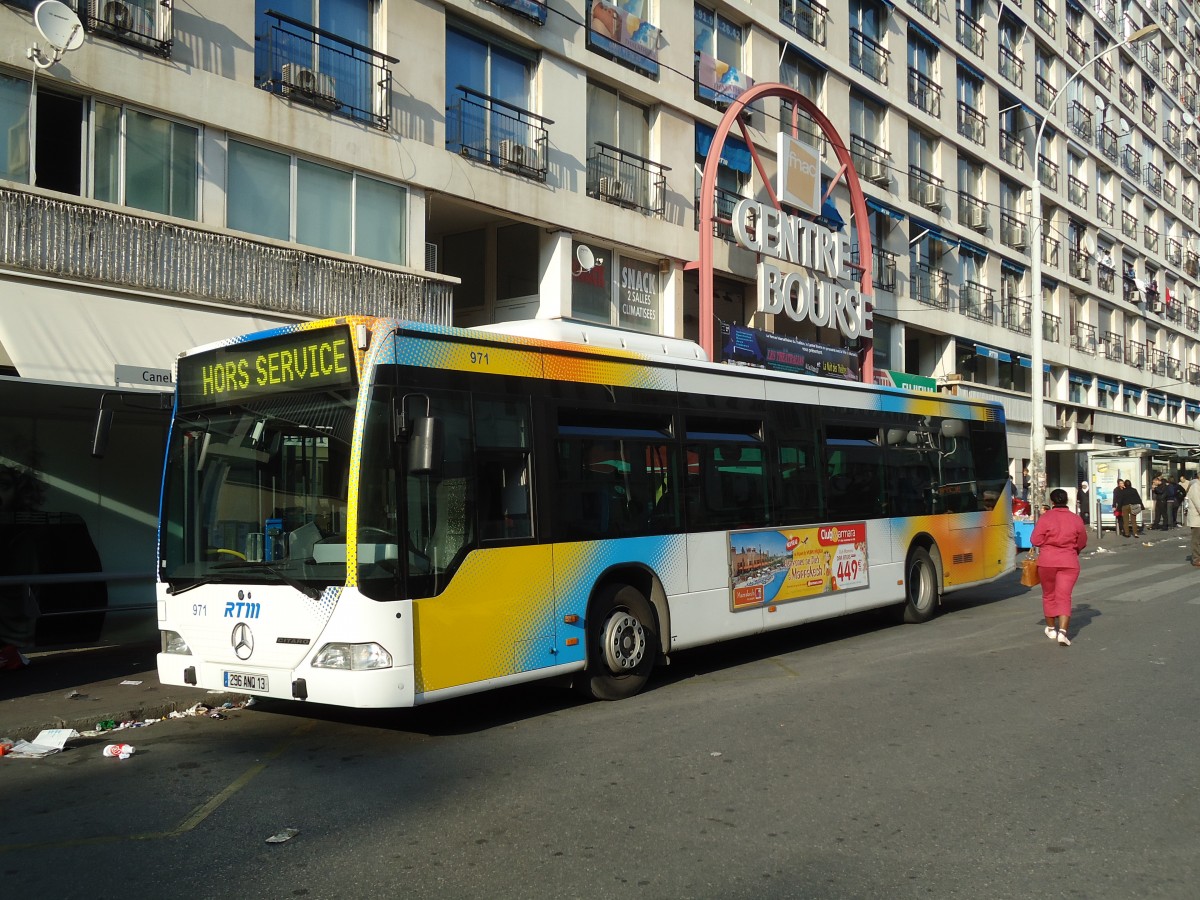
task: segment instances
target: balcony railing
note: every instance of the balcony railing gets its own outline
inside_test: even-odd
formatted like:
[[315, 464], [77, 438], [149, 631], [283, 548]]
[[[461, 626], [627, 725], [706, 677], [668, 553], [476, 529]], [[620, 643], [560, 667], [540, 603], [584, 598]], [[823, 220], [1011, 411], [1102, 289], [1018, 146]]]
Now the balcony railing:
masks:
[[1010, 297], [1005, 300], [1003, 308], [1003, 321], [1004, 327], [1018, 334], [1031, 335], [1032, 310], [1030, 301]]
[[1036, 23], [1052, 38], [1056, 36], [1056, 32], [1057, 14], [1050, 5], [1043, 0], [1035, 0], [1034, 9]]
[[1126, 145], [1123, 149], [1121, 155], [1121, 164], [1126, 173], [1136, 178], [1140, 178], [1142, 174], [1141, 154], [1130, 145]]
[[1041, 241], [1041, 255], [1043, 264], [1049, 266], [1057, 268], [1059, 265], [1059, 254], [1061, 243], [1059, 239], [1050, 237], [1049, 235], [1043, 235]]
[[982, 59], [984, 55], [984, 44], [985, 30], [976, 20], [961, 9], [957, 11], [956, 26], [956, 36], [958, 43], [969, 50], [977, 57]]
[[1186, 219], [1190, 220], [1194, 217], [1195, 211], [1195, 207], [1193, 199], [1189, 196], [1185, 194], [1181, 196], [1180, 204], [1181, 214]]
[[890, 172], [891, 156], [890, 152], [857, 135], [851, 134], [850, 139], [850, 151], [854, 165], [859, 177], [877, 185], [886, 186], [890, 183]]
[[1017, 169], [1023, 170], [1025, 166], [1025, 147], [1020, 136], [1014, 134], [1006, 130], [1000, 130], [1000, 157]]
[[1089, 191], [1086, 182], [1073, 176], [1067, 176], [1067, 190], [1068, 200], [1075, 205], [1081, 208], [1086, 208], [1088, 205], [1088, 195]]
[[1157, 126], [1157, 112], [1150, 101], [1143, 101], [1142, 106], [1142, 123], [1153, 131]]
[[1182, 157], [1187, 164], [1194, 169], [1198, 168], [1198, 153], [1196, 143], [1190, 139], [1185, 139], [1183, 142]]
[[1186, 324], [1188, 328], [1194, 332], [1200, 331], [1200, 310], [1190, 307], [1186, 308]]
[[1177, 93], [1179, 88], [1179, 70], [1168, 61], [1164, 66], [1163, 81], [1165, 86], [1170, 93]]
[[880, 44], [857, 29], [851, 28], [850, 33], [850, 65], [882, 85], [888, 83], [888, 71], [889, 53]]
[[259, 42], [256, 53], [256, 86], [291, 100], [387, 130], [391, 120], [391, 65], [399, 61], [325, 30], [275, 12], [267, 12], [267, 33]]
[[964, 191], [959, 191], [958, 196], [958, 214], [959, 224], [985, 234], [989, 228], [989, 206], [984, 202], [976, 199]]
[[1046, 108], [1050, 108], [1055, 96], [1056, 90], [1053, 84], [1042, 75], [1035, 75], [1035, 99], [1038, 104]]
[[1196, 277], [1200, 272], [1200, 256], [1188, 250], [1183, 263], [1184, 270], [1189, 276]]
[[780, 0], [780, 20], [808, 40], [821, 46], [826, 45], [826, 26], [828, 15], [827, 8], [814, 0]]
[[985, 143], [987, 116], [965, 102], [960, 100], [958, 104], [958, 133], [980, 146]]
[[1180, 131], [1178, 125], [1174, 122], [1170, 120], [1165, 120], [1163, 126], [1163, 136], [1164, 142], [1170, 148], [1178, 152], [1180, 149]]
[[1002, 243], [1014, 249], [1026, 250], [1028, 246], [1027, 228], [1025, 223], [1011, 213], [1002, 210], [1000, 214], [1001, 238]]
[[941, 86], [926, 74], [914, 68], [910, 67], [908, 71], [908, 102], [933, 117], [940, 117], [942, 90]]
[[1115, 204], [1107, 198], [1098, 196], [1096, 201], [1097, 211], [1097, 217], [1101, 222], [1110, 226], [1114, 224], [1115, 218]]
[[[715, 237], [728, 242], [734, 242], [734, 235], [732, 225], [732, 218], [735, 207], [743, 198], [739, 193], [721, 188], [717, 186], [714, 190], [713, 233]], [[700, 198], [696, 197], [694, 208], [699, 215], [700, 203]], [[699, 219], [696, 224], [699, 228]]]
[[1015, 86], [1019, 88], [1023, 86], [1023, 61], [1010, 49], [1002, 45], [998, 45], [998, 69], [1001, 76]]
[[1105, 125], [1100, 125], [1097, 129], [1096, 136], [1097, 146], [1103, 155], [1107, 157], [1110, 161], [1115, 162], [1119, 160], [1119, 142], [1117, 133], [1111, 128]]
[[108, 285], [160, 295], [197, 298], [244, 308], [323, 318], [354, 314], [397, 316], [435, 324], [451, 325], [453, 305], [453, 283], [391, 268], [326, 256], [314, 251], [271, 244], [179, 224], [0, 188], [0, 267], [91, 285]]
[[[78, 9], [84, 28], [88, 32], [102, 35], [109, 39], [153, 52], [165, 58], [171, 58], [173, 45], [173, 16], [171, 4], [155, 0], [85, 0], [73, 0], [70, 5]], [[36, 4], [30, 1], [29, 8], [33, 8]]]
[[1072, 348], [1090, 354], [1095, 354], [1097, 350], [1097, 330], [1095, 326], [1088, 323], [1076, 322], [1072, 336]]
[[1146, 347], [1144, 343], [1131, 340], [1125, 341], [1125, 360], [1128, 365], [1138, 368], [1144, 368], [1146, 361]]
[[1088, 44], [1085, 38], [1080, 35], [1069, 27], [1066, 29], [1067, 39], [1067, 54], [1079, 64], [1085, 63], [1088, 55]]
[[1177, 199], [1178, 193], [1176, 185], [1172, 182], [1163, 179], [1162, 186], [1162, 195], [1164, 200], [1173, 205]]
[[1115, 77], [1115, 71], [1112, 65], [1104, 59], [1097, 59], [1093, 64], [1093, 73], [1099, 84], [1107, 90], [1111, 90]]
[[1042, 339], [1047, 342], [1058, 343], [1060, 339], [1061, 321], [1061, 317], [1049, 313], [1043, 312], [1042, 321]]
[[1058, 189], [1059, 169], [1059, 165], [1050, 160], [1048, 157], [1039, 154], [1038, 159], [1038, 177], [1042, 184], [1048, 188], [1055, 191]]
[[447, 110], [447, 148], [469, 159], [539, 181], [545, 181], [548, 170], [547, 156], [549, 119], [460, 85], [456, 88], [460, 95]]
[[589, 155], [587, 170], [587, 192], [589, 196], [620, 206], [637, 210], [646, 214], [661, 216], [665, 211], [666, 173], [670, 169], [661, 164], [603, 142], [596, 142]]
[[949, 309], [950, 303], [949, 279], [947, 273], [926, 263], [912, 262], [910, 268], [910, 289], [912, 297], [923, 304], [943, 310]]
[[1090, 282], [1091, 276], [1091, 263], [1090, 256], [1084, 251], [1077, 249], [1072, 249], [1069, 254], [1069, 269], [1071, 276], [1081, 281]]
[[940, 210], [944, 204], [944, 181], [930, 173], [916, 166], [910, 165], [909, 170], [909, 200], [919, 204], [931, 210]]
[[1067, 109], [1067, 125], [1078, 137], [1087, 142], [1091, 143], [1094, 129], [1092, 112], [1080, 100], [1072, 100]]
[[1101, 338], [1099, 346], [1105, 357], [1112, 361], [1121, 362], [1124, 358], [1124, 338], [1118, 333], [1109, 331], [1104, 333]]
[[995, 314], [993, 289], [973, 281], [964, 281], [961, 285], [959, 291], [959, 312], [975, 320], [988, 323], [993, 323]]
[[1149, 349], [1147, 355], [1147, 369], [1154, 374], [1164, 376], [1167, 374], [1167, 355], [1164, 351], [1157, 349]]
[[1158, 252], [1160, 245], [1160, 233], [1155, 229], [1145, 227], [1143, 233], [1143, 243], [1148, 252]]
[[916, 9], [931, 19], [935, 22], [939, 21], [939, 5], [938, 0], [908, 0], [909, 5]]
[[1139, 44], [1142, 60], [1153, 75], [1160, 75], [1162, 63], [1161, 50], [1154, 43], [1147, 41], [1143, 41]]
[[1136, 238], [1137, 234], [1137, 218], [1131, 213], [1124, 211], [1122, 213], [1122, 234], [1127, 237]]
[[1116, 276], [1115, 268], [1105, 265], [1097, 265], [1097, 287], [1101, 290], [1105, 290], [1112, 293], [1115, 290]]
[[1189, 384], [1196, 385], [1200, 385], [1200, 365], [1190, 364], [1187, 367], [1187, 380]]
[[1143, 174], [1143, 182], [1148, 189], [1157, 196], [1161, 196], [1163, 187], [1163, 174], [1161, 168], [1149, 163], [1144, 167]]
[[[897, 285], [897, 255], [875, 245], [872, 249], [873, 267], [873, 282], [876, 289], [895, 293]], [[855, 245], [851, 249], [851, 260], [852, 264], [858, 264], [860, 260], [859, 246]]]
[[1135, 109], [1137, 97], [1135, 88], [1125, 80], [1120, 83], [1119, 94], [1121, 103], [1131, 110]]

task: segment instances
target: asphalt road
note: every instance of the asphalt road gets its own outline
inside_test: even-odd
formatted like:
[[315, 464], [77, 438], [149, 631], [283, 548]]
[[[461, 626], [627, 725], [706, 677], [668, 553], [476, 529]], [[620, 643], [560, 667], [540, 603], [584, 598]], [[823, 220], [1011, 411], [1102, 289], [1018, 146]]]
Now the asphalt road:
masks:
[[[1019, 587], [1015, 579], [949, 597], [944, 614], [922, 626], [896, 626], [886, 615], [870, 614], [678, 655], [641, 696], [617, 703], [584, 703], [549, 685], [514, 689], [415, 710], [367, 714], [291, 704], [264, 704], [223, 719], [178, 719], [126, 734], [138, 751], [126, 762], [101, 757], [99, 740], [40, 761], [0, 760], [0, 883], [5, 897], [419, 897], [494, 898], [1195, 897], [1199, 856], [1200, 573], [1187, 564], [1183, 539], [1170, 538], [1151, 548], [1132, 543], [1086, 559], [1076, 595], [1075, 645], [1060, 649], [1041, 632], [1040, 593]], [[285, 827], [299, 830], [285, 843], [265, 843]]]

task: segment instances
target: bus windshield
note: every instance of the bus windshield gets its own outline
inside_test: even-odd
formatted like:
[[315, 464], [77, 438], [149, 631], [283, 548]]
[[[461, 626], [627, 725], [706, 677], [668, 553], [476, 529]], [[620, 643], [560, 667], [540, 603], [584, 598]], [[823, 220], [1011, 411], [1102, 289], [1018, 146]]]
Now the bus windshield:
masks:
[[175, 420], [168, 449], [160, 541], [160, 575], [176, 592], [203, 583], [223, 581], [289, 583], [308, 592], [346, 580], [345, 524], [356, 389], [297, 392], [247, 399], [244, 404], [182, 411]]

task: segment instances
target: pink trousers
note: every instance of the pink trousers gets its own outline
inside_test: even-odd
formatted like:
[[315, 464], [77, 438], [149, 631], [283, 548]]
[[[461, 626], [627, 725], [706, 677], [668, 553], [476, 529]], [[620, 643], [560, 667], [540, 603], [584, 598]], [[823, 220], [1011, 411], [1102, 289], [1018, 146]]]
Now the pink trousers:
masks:
[[1044, 615], [1048, 617], [1069, 616], [1071, 612], [1072, 592], [1079, 576], [1079, 568], [1052, 567], [1039, 565], [1038, 570], [1043, 593], [1043, 603]]

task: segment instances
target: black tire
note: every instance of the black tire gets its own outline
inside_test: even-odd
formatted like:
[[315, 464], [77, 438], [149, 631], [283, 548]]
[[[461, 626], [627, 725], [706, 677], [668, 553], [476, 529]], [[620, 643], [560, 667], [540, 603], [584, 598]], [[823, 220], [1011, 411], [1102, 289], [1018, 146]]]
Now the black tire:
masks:
[[905, 570], [905, 599], [902, 618], [904, 623], [913, 624], [926, 622], [937, 613], [940, 592], [936, 568], [930, 554], [923, 548], [918, 547], [913, 549], [908, 558]]
[[657, 660], [659, 642], [654, 615], [650, 603], [636, 588], [626, 584], [613, 584], [602, 588], [590, 605], [587, 622], [587, 662], [585, 670], [575, 681], [576, 689], [586, 697], [599, 700], [619, 700], [635, 695], [644, 687]]

